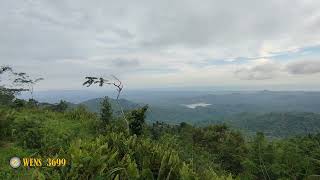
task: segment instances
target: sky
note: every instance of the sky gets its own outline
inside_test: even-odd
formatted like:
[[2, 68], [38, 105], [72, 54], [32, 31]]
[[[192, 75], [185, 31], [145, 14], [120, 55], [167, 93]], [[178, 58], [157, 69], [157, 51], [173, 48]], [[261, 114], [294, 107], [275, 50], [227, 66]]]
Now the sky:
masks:
[[36, 88], [40, 90], [75, 89], [83, 89], [82, 84], [85, 76], [102, 76], [109, 79], [112, 74], [122, 80], [126, 88], [173, 88], [230, 87], [266, 89], [281, 89], [292, 90], [296, 89], [315, 90], [320, 90], [320, 0], [243, 0], [239, 1], [229, 0], [152, 0], [130, 1], [118, 0], [114, 1], [100, 0], [0, 0], [0, 65], [9, 65], [18, 71], [26, 72], [33, 77], [42, 77], [46, 80], [39, 82]]

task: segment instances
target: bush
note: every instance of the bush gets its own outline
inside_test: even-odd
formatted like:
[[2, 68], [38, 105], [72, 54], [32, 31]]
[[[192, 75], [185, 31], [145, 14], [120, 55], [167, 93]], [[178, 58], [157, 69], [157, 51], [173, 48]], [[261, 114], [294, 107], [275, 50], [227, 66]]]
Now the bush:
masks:
[[13, 117], [14, 112], [3, 109], [1, 109], [0, 112], [0, 140], [3, 140], [10, 137], [11, 135], [12, 128], [12, 124], [14, 119], [14, 115]]
[[68, 105], [66, 101], [61, 100], [57, 105], [54, 105], [53, 110], [59, 112], [64, 112], [68, 109]]
[[39, 103], [39, 102], [34, 99], [29, 99], [29, 100], [26, 104], [27, 106], [31, 108], [35, 108], [38, 107]]
[[12, 104], [12, 107], [16, 109], [20, 109], [25, 107], [26, 105], [26, 101], [25, 101], [21, 99], [15, 99]]
[[231, 129], [225, 125], [213, 125], [203, 128], [198, 128], [194, 130], [193, 137], [193, 141], [197, 147], [203, 149], [209, 153], [212, 157], [210, 158], [215, 159], [215, 162], [221, 165], [222, 169], [226, 170], [236, 175], [243, 172], [243, 167], [241, 163], [246, 155], [247, 151], [247, 147], [246, 147], [244, 139], [240, 133], [235, 131]]
[[35, 148], [41, 148], [43, 144], [42, 142], [43, 134], [42, 125], [40, 121], [39, 120], [28, 117], [23, 117], [25, 118], [17, 119], [14, 124], [14, 128], [15, 136], [19, 143], [20, 144], [25, 147], [28, 148], [34, 149]]
[[11, 104], [13, 102], [14, 98], [15, 98], [13, 93], [6, 89], [2, 87], [0, 87], [0, 105], [3, 106], [7, 106]]

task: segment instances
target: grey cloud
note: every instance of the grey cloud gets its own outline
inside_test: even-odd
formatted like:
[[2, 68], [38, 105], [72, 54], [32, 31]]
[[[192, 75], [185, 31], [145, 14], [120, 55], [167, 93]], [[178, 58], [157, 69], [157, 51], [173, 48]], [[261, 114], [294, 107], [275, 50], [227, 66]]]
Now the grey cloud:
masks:
[[[87, 29], [94, 28], [92, 29], [99, 28], [99, 27], [94, 24], [87, 24], [91, 22], [87, 15], [83, 14], [79, 17], [67, 20], [62, 20], [56, 17], [53, 17], [46, 14], [36, 12], [28, 11], [21, 14], [24, 16], [37, 21], [38, 21], [39, 24], [44, 24], [42, 25], [48, 26], [48, 25], [61, 27], [65, 29], [67, 28], [75, 30], [80, 29]], [[117, 25], [104, 24], [103, 29], [102, 28], [98, 29], [96, 29], [96, 31], [100, 31], [109, 30], [114, 33], [118, 35], [119, 37], [131, 39], [135, 37], [135, 35], [129, 32], [128, 29], [123, 29], [116, 26]]]
[[[94, 41], [100, 34], [107, 34], [106, 39], [112, 39], [113, 46], [119, 49], [130, 47], [139, 52], [147, 52], [149, 48], [164, 49], [173, 46], [179, 46], [197, 48], [211, 46], [217, 51], [222, 51], [233, 56], [244, 56], [250, 53], [257, 54], [264, 41], [280, 39], [286, 36], [292, 36], [296, 39], [305, 39], [306, 34], [311, 34], [305, 32], [311, 28], [315, 35], [320, 27], [316, 25], [312, 26], [303, 22], [309, 17], [314, 17], [314, 13], [318, 12], [319, 7], [317, 2], [302, 6], [304, 2], [288, 0], [281, 1], [275, 0], [255, 1], [257, 0], [231, 1], [205, 0], [200, 2], [176, 0], [153, 1], [145, 0], [137, 2], [119, 1], [103, 1], [95, 2], [78, 0], [78, 1], [67, 0], [61, 1], [27, 1], [23, 3], [16, 0], [7, 0], [0, 3], [0, 15], [7, 18], [0, 18], [0, 26], [3, 27], [1, 41], [3, 45], [9, 42], [14, 46], [0, 47], [5, 51], [10, 51], [14, 54], [20, 54], [21, 44], [25, 44], [24, 49], [29, 53], [34, 51], [38, 53], [45, 52], [47, 56], [68, 53], [79, 54], [89, 56], [93, 54], [104, 54], [103, 48], [98, 48]], [[31, 49], [38, 45], [42, 47], [38, 51]], [[19, 6], [20, 10], [13, 14], [12, 12]], [[316, 40], [316, 35], [309, 37]], [[313, 23], [320, 19], [314, 18]], [[115, 36], [122, 38], [118, 40]]]
[[[34, 0], [30, 1], [10, 0], [1, 0], [0, 5], [0, 54], [1, 64], [17, 65], [22, 69], [26, 67], [41, 74], [50, 74], [50, 77], [57, 77], [62, 73], [68, 73], [68, 77], [76, 77], [87, 68], [89, 72], [99, 70], [100, 62], [91, 60], [95, 57], [102, 57], [108, 61], [104, 65], [111, 65], [107, 68], [140, 66], [132, 69], [148, 75], [159, 69], [165, 72], [166, 68], [155, 65], [143, 67], [143, 62], [149, 59], [140, 59], [140, 56], [153, 58], [157, 61], [167, 61], [161, 63], [170, 67], [172, 61], [184, 59], [200, 64], [194, 51], [205, 54], [212, 51], [216, 54], [213, 58], [220, 59], [234, 57], [251, 57], [260, 56], [261, 47], [267, 42], [272, 41], [268, 46], [276, 46], [281, 43], [286, 46], [279, 46], [279, 51], [288, 46], [294, 46], [299, 47], [319, 42], [319, 16], [314, 15], [320, 11], [320, 1], [313, 1], [307, 4], [303, 1], [281, 0], [250, 0], [236, 1], [204, 0], [200, 2], [196, 0], [167, 0], [157, 1], [143, 0], [138, 2], [123, 0], [114, 1], [60, 0]], [[274, 76], [274, 71], [258, 67], [246, 69], [240, 69], [236, 74], [243, 79], [267, 79]], [[292, 73], [313, 72], [318, 71], [309, 67], [304, 70], [296, 70], [292, 64], [289, 68]], [[75, 61], [81, 61], [80, 65], [56, 63], [65, 59], [71, 59]], [[139, 59], [112, 59], [115, 57], [138, 57]], [[187, 51], [186, 55], [177, 53], [175, 48]], [[188, 54], [194, 54], [195, 59], [188, 57]], [[120, 72], [129, 72], [127, 67]], [[106, 69], [113, 72], [117, 70], [114, 69]], [[178, 68], [171, 71], [179, 72]], [[167, 51], [174, 52], [172, 56]], [[72, 65], [74, 70], [70, 71]]]
[[128, 31], [129, 30], [117, 28], [113, 28], [113, 31], [119, 35], [121, 37], [131, 39], [135, 37], [136, 36]]
[[264, 63], [266, 64], [257, 65], [253, 67], [249, 68], [241, 68], [234, 72], [236, 77], [240, 78], [238, 79], [249, 80], [260, 80], [271, 79], [275, 77], [280, 70], [280, 68], [278, 64], [272, 63]]
[[311, 74], [320, 73], [320, 61], [311, 60], [307, 60], [305, 61], [301, 61], [290, 63], [288, 64], [286, 68], [289, 73], [294, 74]]
[[129, 59], [119, 58], [115, 58], [117, 59], [112, 59], [111, 62], [114, 66], [121, 68], [132, 67], [138, 67], [140, 65], [140, 61], [139, 61], [136, 59]]
[[235, 76], [239, 78], [239, 79], [248, 80], [262, 80], [275, 78], [279, 73], [285, 73], [295, 75], [311, 74], [320, 73], [320, 63], [319, 61], [311, 60], [299, 60], [301, 61], [290, 62], [285, 65], [284, 66], [279, 63], [277, 63], [271, 62], [259, 65], [254, 66], [250, 68], [241, 68], [234, 72]]
[[[302, 33], [305, 27], [297, 22], [304, 22], [306, 16], [310, 16], [315, 10], [307, 12], [309, 7], [305, 8], [297, 1], [281, 1], [281, 4], [278, 0], [262, 1], [249, 0], [243, 1], [201, 1], [201, 4], [197, 1], [165, 1], [167, 0], [150, 3], [150, 8], [147, 12], [151, 15], [142, 24], [140, 28], [146, 38], [142, 39], [143, 44], [147, 46], [165, 46], [178, 45], [196, 47], [201, 47], [211, 45], [217, 48], [222, 46], [226, 46], [231, 49], [257, 48], [267, 40], [274, 40], [282, 38], [288, 35], [293, 35], [299, 38], [304, 34], [296, 34], [294, 30], [299, 29]], [[313, 30], [318, 31], [314, 26]], [[285, 5], [290, 3], [290, 6]]]

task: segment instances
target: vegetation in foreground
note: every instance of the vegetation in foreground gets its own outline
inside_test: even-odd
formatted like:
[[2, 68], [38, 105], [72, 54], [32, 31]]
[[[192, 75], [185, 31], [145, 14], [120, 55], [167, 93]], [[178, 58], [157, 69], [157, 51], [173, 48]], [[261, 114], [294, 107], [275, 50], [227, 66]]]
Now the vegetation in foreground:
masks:
[[[31, 92], [32, 97], [33, 87], [37, 80], [32, 80], [24, 73], [16, 73], [9, 67], [1, 67], [0, 74], [7, 71], [18, 77], [13, 82], [20, 84], [27, 84], [29, 89], [18, 88], [14, 89], [0, 87], [0, 179], [154, 179], [183, 179], [187, 180], [202, 179], [305, 179], [320, 173], [320, 134], [314, 134], [270, 141], [266, 139], [263, 133], [257, 133], [252, 139], [247, 139], [239, 132], [224, 125], [209, 125], [205, 127], [195, 127], [186, 123], [173, 125], [157, 122], [150, 125], [145, 122], [148, 106], [124, 112], [118, 100], [119, 112], [114, 112], [107, 97], [103, 100], [100, 113], [94, 113], [87, 111], [83, 105], [71, 110], [64, 100], [57, 104], [39, 103], [32, 98], [27, 101], [15, 97], [16, 93], [26, 90]], [[9, 166], [8, 161], [13, 156], [21, 157], [48, 158], [63, 158], [67, 160], [66, 166], [21, 167], [15, 170]], [[83, 85], [99, 84], [100, 87], [105, 83], [117, 86], [118, 98], [123, 87], [120, 81], [116, 82], [111, 82], [102, 78], [86, 77], [87, 81]]]
[[[266, 139], [262, 133], [258, 133], [251, 139], [245, 139], [243, 135], [225, 125], [212, 125], [204, 127], [195, 127], [185, 123], [174, 126], [159, 122], [149, 125], [145, 123], [145, 116], [148, 106], [125, 112], [125, 116], [114, 116], [108, 98], [104, 100], [100, 114], [88, 112], [84, 107], [68, 110], [66, 103], [62, 101], [58, 104], [42, 104], [32, 100], [26, 101], [17, 99], [11, 94], [2, 89], [1, 94], [0, 123], [1, 138], [0, 159], [1, 172], [0, 179], [305, 179], [311, 175], [320, 174], [320, 134], [310, 135], [271, 141]], [[8, 165], [8, 161], [12, 156], [25, 157], [58, 157], [67, 159], [68, 164], [64, 167], [39, 167], [33, 168], [21, 167], [15, 171]], [[125, 125], [128, 120], [129, 126]]]

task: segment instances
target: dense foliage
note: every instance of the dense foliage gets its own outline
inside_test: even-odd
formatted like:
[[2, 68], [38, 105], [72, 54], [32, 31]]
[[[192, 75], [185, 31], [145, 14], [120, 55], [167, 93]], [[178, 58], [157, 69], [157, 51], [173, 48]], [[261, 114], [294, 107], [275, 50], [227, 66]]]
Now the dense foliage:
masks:
[[[103, 101], [103, 108], [100, 114], [89, 112], [83, 105], [73, 109], [68, 109], [63, 101], [55, 105], [36, 103], [12, 98], [8, 104], [3, 103], [0, 109], [0, 129], [1, 133], [0, 164], [1, 169], [0, 179], [128, 179], [227, 179], [303, 179], [312, 175], [320, 174], [320, 134], [292, 137], [293, 138], [271, 140], [265, 137], [263, 133], [258, 133], [250, 139], [246, 138], [240, 132], [233, 129], [224, 124], [201, 127], [196, 127], [186, 123], [182, 123], [178, 125], [171, 125], [161, 122], [156, 122], [150, 125], [145, 122], [147, 106], [126, 112], [126, 117], [114, 116], [107, 100]], [[15, 171], [8, 165], [8, 161], [12, 156], [25, 157], [62, 157], [68, 160], [67, 167], [50, 167], [32, 168], [21, 167]], [[130, 131], [126, 132], [126, 124], [124, 117], [128, 119]], [[6, 101], [7, 95], [0, 95], [5, 97]]]
[[229, 123], [236, 127], [240, 128], [252, 133], [257, 132], [264, 132], [266, 136], [271, 137], [287, 137], [297, 135], [305, 135], [311, 133], [315, 133], [320, 132], [320, 114], [315, 113], [299, 112], [288, 112], [276, 113], [271, 113], [260, 114], [252, 113], [242, 113], [229, 119]]

